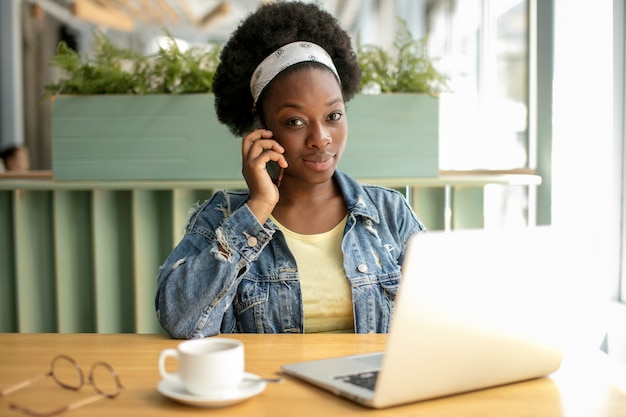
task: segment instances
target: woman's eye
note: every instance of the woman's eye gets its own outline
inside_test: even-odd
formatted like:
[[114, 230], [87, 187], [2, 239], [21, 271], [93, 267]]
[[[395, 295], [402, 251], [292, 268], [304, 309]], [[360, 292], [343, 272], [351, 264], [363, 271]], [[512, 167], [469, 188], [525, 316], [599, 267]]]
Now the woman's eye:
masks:
[[336, 121], [341, 119], [343, 115], [344, 114], [338, 111], [336, 112], [334, 112], [329, 115], [329, 120]]
[[287, 121], [287, 125], [292, 126], [299, 126], [303, 125], [303, 121], [300, 119], [291, 119]]

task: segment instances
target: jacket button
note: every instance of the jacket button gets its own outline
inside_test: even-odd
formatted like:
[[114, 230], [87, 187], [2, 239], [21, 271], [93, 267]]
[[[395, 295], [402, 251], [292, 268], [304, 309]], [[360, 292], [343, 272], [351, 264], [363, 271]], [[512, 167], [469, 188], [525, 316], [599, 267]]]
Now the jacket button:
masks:
[[247, 238], [247, 245], [251, 247], [255, 247], [258, 243], [257, 237], [251, 236]]
[[357, 268], [359, 272], [364, 273], [366, 273], [368, 270], [368, 268], [366, 264], [359, 264]]

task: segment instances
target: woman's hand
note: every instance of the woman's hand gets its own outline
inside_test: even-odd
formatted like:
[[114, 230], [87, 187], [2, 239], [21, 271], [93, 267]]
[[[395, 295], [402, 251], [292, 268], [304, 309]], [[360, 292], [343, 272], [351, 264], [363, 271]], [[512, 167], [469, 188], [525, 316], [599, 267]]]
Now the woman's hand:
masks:
[[266, 165], [271, 161], [275, 161], [281, 168], [287, 168], [288, 164], [283, 154], [285, 149], [273, 138], [272, 131], [264, 129], [257, 129], [244, 137], [242, 143], [242, 172], [250, 192], [250, 199], [247, 205], [262, 225], [268, 219], [279, 199], [279, 191], [277, 186], [273, 182], [267, 170]]

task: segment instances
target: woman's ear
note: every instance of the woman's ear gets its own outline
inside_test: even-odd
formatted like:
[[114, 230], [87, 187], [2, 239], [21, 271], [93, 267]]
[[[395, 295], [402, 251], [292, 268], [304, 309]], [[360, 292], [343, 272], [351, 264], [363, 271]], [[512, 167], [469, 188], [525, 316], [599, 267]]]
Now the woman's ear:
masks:
[[259, 111], [257, 107], [253, 105], [252, 110], [252, 114], [254, 118], [254, 125], [255, 127], [259, 127], [264, 129], [268, 129], [267, 128]]

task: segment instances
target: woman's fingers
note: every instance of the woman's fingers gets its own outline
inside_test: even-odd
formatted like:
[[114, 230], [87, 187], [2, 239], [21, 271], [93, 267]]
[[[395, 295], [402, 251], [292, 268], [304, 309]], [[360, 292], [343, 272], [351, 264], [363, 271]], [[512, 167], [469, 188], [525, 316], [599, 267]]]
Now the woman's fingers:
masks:
[[271, 131], [264, 129], [257, 129], [244, 137], [242, 145], [242, 172], [245, 179], [251, 192], [255, 194], [274, 194], [275, 189], [267, 169], [267, 165], [272, 161], [276, 162], [279, 167], [286, 168], [287, 162], [283, 154], [285, 149], [274, 139]]
[[275, 161], [281, 168], [287, 168], [287, 162], [283, 154], [285, 149], [273, 138], [272, 132], [264, 129], [258, 129], [244, 137], [242, 145], [242, 173], [250, 191], [250, 197], [248, 205], [256, 217], [263, 223], [272, 211], [279, 198], [279, 193], [277, 187], [273, 182], [268, 172], [268, 165], [271, 161]]
[[270, 161], [276, 161], [280, 167], [287, 168], [287, 162], [283, 155], [284, 149], [273, 137], [272, 132], [264, 129], [258, 129], [244, 137], [242, 145], [242, 161], [244, 170], [254, 166], [258, 167], [260, 171], [264, 170], [266, 164]]
[[278, 144], [275, 140], [272, 139], [273, 135], [271, 131], [264, 129], [257, 129], [252, 132], [243, 138], [242, 147], [242, 158], [245, 162], [245, 160], [250, 157], [250, 152], [254, 149], [258, 153], [257, 156], [263, 151], [264, 147], [272, 148], [271, 142], [275, 142]]

